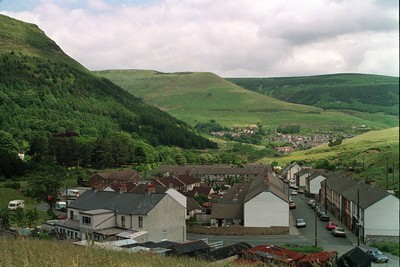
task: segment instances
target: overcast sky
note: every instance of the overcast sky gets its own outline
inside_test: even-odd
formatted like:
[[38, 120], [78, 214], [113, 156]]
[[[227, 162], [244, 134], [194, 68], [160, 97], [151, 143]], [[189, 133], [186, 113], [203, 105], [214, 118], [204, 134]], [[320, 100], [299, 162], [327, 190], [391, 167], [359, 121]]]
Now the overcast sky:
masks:
[[70, 56], [91, 70], [114, 69], [151, 69], [166, 72], [189, 71], [203, 71], [212, 72], [223, 77], [258, 77], [293, 76], [348, 72], [357, 73], [369, 73], [399, 76], [399, 7], [398, 0], [267, 0], [0, 0], [0, 13], [17, 19], [36, 24]]

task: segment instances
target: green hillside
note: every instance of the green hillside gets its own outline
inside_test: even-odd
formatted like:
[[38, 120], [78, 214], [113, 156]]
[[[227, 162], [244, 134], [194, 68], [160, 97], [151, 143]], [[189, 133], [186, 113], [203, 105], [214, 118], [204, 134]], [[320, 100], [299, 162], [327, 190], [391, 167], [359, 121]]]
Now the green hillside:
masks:
[[161, 145], [179, 146], [185, 148], [216, 148], [215, 144], [193, 132], [184, 121], [178, 120], [166, 113], [143, 102], [109, 81], [94, 75], [78, 63], [69, 57], [35, 25], [22, 22], [0, 14], [0, 129], [10, 133], [21, 143], [30, 139], [37, 130], [52, 133], [74, 132], [80, 135], [95, 137], [104, 137], [116, 132], [122, 131], [130, 133], [137, 139], [142, 140], [154, 146]]
[[279, 162], [282, 166], [293, 161], [301, 161], [307, 164], [315, 164], [319, 161], [326, 160], [337, 166], [337, 170], [347, 172], [350, 166], [356, 170], [355, 176], [360, 177], [362, 176], [369, 180], [373, 179], [377, 181], [380, 186], [386, 187], [386, 171], [387, 167], [394, 168], [393, 172], [388, 174], [389, 188], [393, 187], [393, 180], [395, 185], [394, 187], [397, 191], [399, 187], [399, 127], [393, 128], [376, 131], [371, 131], [349, 139], [345, 139], [340, 145], [330, 147], [326, 144], [303, 151], [294, 152], [285, 157], [278, 158], [274, 157], [269, 158], [265, 158], [260, 162], [269, 163], [275, 161]]
[[299, 124], [303, 129], [319, 130], [340, 129], [349, 129], [363, 125], [376, 129], [381, 129], [398, 126], [398, 116], [381, 113], [368, 113], [348, 110], [344, 111], [326, 110], [316, 107], [288, 103], [274, 98], [244, 89], [211, 73], [161, 73], [156, 71], [134, 70], [106, 70], [95, 72], [99, 76], [107, 78], [146, 102], [168, 112], [172, 115], [192, 125], [198, 122], [206, 122], [212, 119], [225, 126], [245, 126], [259, 122], [265, 128], [275, 129], [281, 125]]
[[395, 115], [399, 115], [399, 77], [394, 77], [365, 74], [333, 74], [331, 75], [326, 75], [299, 77], [269, 78], [228, 78], [228, 80], [244, 88], [269, 96], [293, 103], [309, 105], [326, 109], [343, 109], [374, 113], [379, 112]]

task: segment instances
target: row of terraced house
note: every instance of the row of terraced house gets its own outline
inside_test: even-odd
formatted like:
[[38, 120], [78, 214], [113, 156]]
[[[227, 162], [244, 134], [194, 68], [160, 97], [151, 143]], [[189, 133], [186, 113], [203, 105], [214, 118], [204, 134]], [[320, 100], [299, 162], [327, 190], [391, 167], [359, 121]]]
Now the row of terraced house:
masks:
[[295, 180], [297, 185], [305, 190], [305, 195], [309, 197], [314, 197], [320, 202], [322, 207], [327, 209], [331, 214], [337, 218], [351, 230], [355, 234], [359, 236], [361, 241], [365, 243], [372, 242], [373, 240], [383, 238], [388, 239], [392, 238], [398, 241], [399, 233], [399, 199], [388, 191], [378, 187], [374, 181], [367, 185], [364, 181], [359, 181], [355, 180], [351, 177], [330, 173], [326, 173], [322, 170], [318, 170], [301, 166], [294, 162], [284, 169], [282, 176], [288, 180]]

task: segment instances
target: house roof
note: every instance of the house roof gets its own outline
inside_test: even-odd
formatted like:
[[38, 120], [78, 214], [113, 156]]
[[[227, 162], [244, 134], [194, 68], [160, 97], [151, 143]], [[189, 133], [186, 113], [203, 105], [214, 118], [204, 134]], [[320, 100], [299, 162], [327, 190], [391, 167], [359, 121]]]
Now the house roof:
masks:
[[97, 175], [101, 176], [103, 179], [108, 180], [131, 180], [138, 181], [139, 179], [139, 177], [138, 172], [132, 169], [125, 169], [127, 170], [113, 171], [115, 172], [98, 173]]
[[[342, 196], [349, 200], [353, 202], [358, 203], [358, 198], [359, 200], [359, 204], [362, 209], [365, 209], [390, 195], [387, 191], [377, 187], [373, 187], [362, 182], [358, 182], [353, 180], [352, 185], [346, 188], [341, 192]], [[359, 192], [359, 199], [358, 197], [358, 191]]]
[[363, 250], [358, 247], [354, 247], [354, 248], [342, 255], [337, 261], [337, 265], [340, 267], [356, 266], [359, 267], [370, 267], [371, 265], [371, 260], [370, 256], [363, 251]]
[[320, 173], [316, 173], [312, 174], [308, 177], [306, 177], [306, 180], [311, 181], [320, 176], [325, 178], [325, 176]]
[[200, 258], [208, 260], [213, 260], [213, 261], [225, 259], [238, 254], [240, 251], [248, 249], [252, 247], [250, 244], [244, 242], [240, 242], [228, 246], [213, 250], [209, 252], [204, 253], [200, 255], [199, 254]]
[[213, 203], [212, 208], [210, 219], [242, 219], [243, 217], [243, 204], [240, 202], [236, 204], [230, 203]]
[[[316, 252], [308, 254], [299, 261], [299, 263], [323, 263], [329, 260], [334, 260], [337, 254], [337, 252], [335, 251], [324, 251], [322, 252]], [[299, 265], [302, 266], [304, 265]]]
[[[146, 193], [147, 185], [148, 184], [140, 184], [138, 185], [130, 191], [127, 192], [136, 193]], [[165, 193], [168, 189], [167, 187], [159, 185], [154, 185], [155, 191], [155, 193]]]
[[170, 184], [171, 185], [175, 188], [181, 187], [185, 185], [183, 182], [172, 176], [167, 176], [159, 178], [153, 181], [156, 186], [157, 184], [159, 185], [166, 186], [164, 187], [170, 188]]
[[275, 259], [284, 262], [290, 262], [295, 261], [305, 256], [305, 254], [286, 249], [282, 248], [278, 246], [270, 245], [266, 246], [264, 245], [260, 245], [243, 251], [240, 253], [247, 254], [254, 254], [258, 255], [262, 257], [269, 257], [274, 256]]
[[187, 197], [187, 211], [198, 210], [202, 210], [202, 207], [191, 197]]
[[86, 211], [100, 209], [105, 209], [115, 211], [119, 214], [139, 214], [146, 215], [168, 194], [164, 193], [141, 194], [129, 193], [121, 193], [115, 192], [103, 191], [87, 190], [78, 198], [69, 205], [69, 208], [72, 208]]
[[173, 245], [171, 249], [172, 249], [174, 254], [186, 254], [192, 252], [209, 249], [209, 246], [202, 240], [198, 240], [189, 242], [186, 243]]
[[186, 185], [189, 185], [199, 183], [200, 181], [196, 178], [191, 175], [187, 174], [182, 174], [177, 176], [178, 180], [179, 180]]
[[[328, 175], [326, 181], [326, 186], [331, 189], [340, 194], [345, 198], [353, 202], [358, 203], [358, 192], [360, 193], [359, 198], [359, 204], [362, 209], [365, 209], [383, 199], [391, 194], [386, 191], [377, 187], [373, 187], [362, 182], [357, 181], [351, 178], [337, 175]], [[325, 186], [324, 182], [320, 183]]]
[[247, 164], [240, 167], [236, 167], [235, 165], [227, 164], [217, 164], [213, 165], [197, 165], [175, 166], [163, 166], [157, 169], [159, 172], [168, 173], [175, 175], [186, 174], [191, 174], [192, 176], [203, 175], [253, 175], [262, 174], [265, 170], [266, 166], [261, 164]]
[[191, 190], [194, 192], [197, 192], [197, 194], [201, 194], [207, 196], [209, 196], [212, 192], [213, 188], [209, 186], [198, 186], [200, 187], [195, 187]]
[[292, 168], [297, 165], [301, 168], [302, 167], [295, 162], [292, 163], [287, 166], [282, 170], [282, 174], [284, 175]]
[[324, 173], [324, 170], [323, 169], [319, 169], [305, 168], [303, 167], [301, 170], [293, 174], [296, 176], [300, 176], [300, 177], [304, 175], [308, 175], [307, 174], [310, 176], [313, 174], [317, 173], [319, 174]]
[[251, 182], [249, 188], [245, 197], [244, 202], [246, 202], [250, 200], [259, 194], [264, 191], [267, 191], [272, 193], [283, 200], [287, 202], [288, 202], [288, 196], [285, 192], [283, 188], [283, 184], [281, 180], [273, 174], [269, 172], [267, 178], [263, 177], [254, 177]]

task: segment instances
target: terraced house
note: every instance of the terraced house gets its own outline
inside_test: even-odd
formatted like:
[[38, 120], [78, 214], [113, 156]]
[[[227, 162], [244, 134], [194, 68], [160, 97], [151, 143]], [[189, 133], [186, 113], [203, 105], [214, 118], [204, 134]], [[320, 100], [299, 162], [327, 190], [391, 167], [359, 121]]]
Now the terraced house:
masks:
[[349, 177], [334, 175], [328, 175], [325, 180], [321, 182], [321, 198], [322, 205], [326, 205], [327, 209], [342, 222], [352, 231], [356, 234], [358, 233], [362, 242], [369, 242], [377, 238], [385, 237], [386, 239], [391, 237], [398, 240], [399, 234], [399, 199], [385, 190], [380, 188], [376, 187], [374, 183], [368, 185], [362, 181], [356, 181]]

